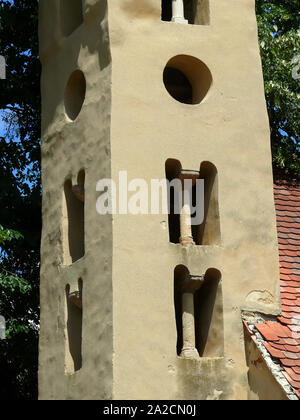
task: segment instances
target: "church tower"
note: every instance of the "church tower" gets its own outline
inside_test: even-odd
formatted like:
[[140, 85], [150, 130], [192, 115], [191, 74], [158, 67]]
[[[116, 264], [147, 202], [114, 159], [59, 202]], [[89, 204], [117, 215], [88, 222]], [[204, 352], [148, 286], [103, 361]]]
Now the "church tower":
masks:
[[[40, 0], [40, 53], [42, 64], [42, 152], [43, 220], [41, 275], [41, 323], [39, 365], [39, 397], [46, 399], [248, 399], [247, 369], [243, 332], [242, 311], [277, 315], [280, 311], [278, 257], [273, 191], [269, 126], [265, 103], [262, 71], [259, 52], [254, 0]], [[143, 179], [150, 186], [153, 179], [191, 181], [193, 187], [198, 179], [204, 179], [204, 215], [198, 225], [190, 226], [187, 220], [191, 215], [187, 207], [178, 215], [170, 205], [170, 214], [133, 214], [119, 211], [101, 216], [95, 207], [101, 193], [96, 189], [100, 179], [113, 179], [117, 185], [121, 171], [127, 171], [128, 180]]]

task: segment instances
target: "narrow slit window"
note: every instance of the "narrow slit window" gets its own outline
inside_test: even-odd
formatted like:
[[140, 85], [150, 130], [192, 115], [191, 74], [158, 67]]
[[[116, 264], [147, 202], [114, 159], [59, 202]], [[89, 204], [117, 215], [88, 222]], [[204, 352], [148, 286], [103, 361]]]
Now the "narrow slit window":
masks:
[[[178, 194], [181, 193], [181, 184], [179, 180], [182, 167], [180, 161], [173, 159], [168, 159], [165, 164], [166, 179], [169, 183], [169, 188], [167, 188], [168, 198], [168, 217], [169, 235], [169, 239], [171, 243], [179, 243], [180, 239], [180, 215], [177, 208], [175, 204], [178, 199]], [[176, 179], [178, 181], [176, 184]], [[177, 190], [180, 189], [180, 191]]]
[[85, 252], [85, 244], [84, 238], [85, 234], [84, 229], [84, 208], [85, 198], [84, 193], [85, 175], [84, 171], [80, 171], [77, 180], [77, 185], [72, 185], [72, 180], [67, 180], [64, 185], [64, 193], [65, 201], [63, 225], [64, 235], [64, 261], [67, 266], [75, 262], [84, 256]]
[[215, 245], [220, 243], [221, 236], [220, 227], [220, 221], [218, 199], [218, 173], [216, 168], [211, 162], [202, 162], [200, 169], [200, 178], [204, 180], [204, 220], [202, 224], [198, 226], [194, 226], [194, 236], [196, 244], [201, 245]]
[[60, 0], [61, 25], [62, 32], [64, 36], [68, 36], [72, 34], [72, 32], [83, 23], [83, 15], [82, 0]]
[[79, 279], [78, 284], [78, 289], [71, 292], [70, 285], [66, 285], [66, 333], [65, 331], [66, 340], [65, 372], [67, 374], [73, 374], [77, 371], [81, 369], [82, 365], [82, 311], [83, 313], [82, 296], [83, 284], [81, 279]]
[[162, 0], [161, 11], [162, 9], [161, 18], [162, 21], [171, 21], [177, 23], [185, 24], [204, 25], [210, 25], [210, 7], [209, 0]]

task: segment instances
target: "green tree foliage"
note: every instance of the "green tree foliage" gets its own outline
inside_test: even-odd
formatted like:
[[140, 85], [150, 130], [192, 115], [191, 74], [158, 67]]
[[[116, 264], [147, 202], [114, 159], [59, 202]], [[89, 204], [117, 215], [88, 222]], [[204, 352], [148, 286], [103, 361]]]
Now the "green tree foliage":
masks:
[[0, 399], [31, 399], [37, 397], [37, 358], [39, 307], [39, 254], [41, 225], [40, 150], [40, 97], [39, 82], [40, 66], [38, 58], [37, 19], [38, 0], [20, 0], [8, 1], [0, 0], [0, 55], [5, 56], [7, 67], [7, 80], [0, 80], [0, 120], [0, 184], [0, 314], [6, 318], [6, 340], [0, 340]]
[[296, 66], [297, 56], [300, 58], [300, 5], [299, 0], [257, 0], [256, 4], [260, 44], [264, 75], [266, 98], [270, 122], [273, 160], [275, 169], [287, 171], [292, 176], [300, 174], [300, 79], [293, 78], [293, 70]]

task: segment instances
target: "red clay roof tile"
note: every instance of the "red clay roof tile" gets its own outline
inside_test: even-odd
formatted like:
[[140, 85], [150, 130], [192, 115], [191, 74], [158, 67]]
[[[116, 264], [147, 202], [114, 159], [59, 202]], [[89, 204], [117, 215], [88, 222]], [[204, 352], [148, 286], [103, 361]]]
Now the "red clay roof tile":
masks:
[[[274, 192], [277, 221], [280, 270], [280, 286], [282, 305], [282, 315], [277, 317], [277, 322], [266, 321], [262, 324], [254, 325], [264, 338], [264, 346], [273, 358], [280, 362], [286, 378], [300, 400], [300, 184], [290, 184], [284, 181], [274, 185]], [[250, 335], [254, 338], [254, 334]]]
[[257, 329], [267, 341], [279, 341], [279, 339], [278, 337], [268, 325], [264, 324], [258, 324], [254, 326], [257, 328]]
[[288, 372], [284, 372], [284, 374], [286, 378], [290, 384], [291, 385], [295, 388], [298, 389], [300, 389], [300, 382], [295, 381], [290, 377], [291, 376], [286, 373]]
[[300, 361], [295, 360], [286, 358], [284, 359], [280, 359], [281, 364], [284, 366], [290, 367], [294, 367], [296, 366], [300, 368]]
[[300, 346], [298, 345], [299, 346], [294, 346], [286, 344], [285, 347], [284, 345], [286, 351], [291, 352], [300, 352]]
[[275, 183], [274, 188], [275, 205], [277, 218], [280, 270], [280, 285], [282, 304], [282, 312], [281, 316], [277, 317], [277, 322], [265, 321], [267, 322], [255, 326], [265, 339], [264, 344], [271, 356], [279, 360], [284, 370], [284, 375], [294, 390], [300, 400], [300, 184], [290, 184], [285, 181]]
[[298, 382], [300, 382], [300, 374], [295, 373], [293, 369], [291, 368], [287, 368], [285, 369], [289, 376], [294, 380]]
[[292, 338], [285, 337], [284, 339], [283, 337], [283, 339], [286, 345], [287, 344], [292, 346], [296, 346], [300, 344], [299, 343], [296, 339]]
[[277, 358], [285, 358], [285, 353], [288, 351], [284, 351], [284, 352], [275, 348], [270, 344], [266, 342], [263, 343], [266, 348], [272, 356], [272, 357]]

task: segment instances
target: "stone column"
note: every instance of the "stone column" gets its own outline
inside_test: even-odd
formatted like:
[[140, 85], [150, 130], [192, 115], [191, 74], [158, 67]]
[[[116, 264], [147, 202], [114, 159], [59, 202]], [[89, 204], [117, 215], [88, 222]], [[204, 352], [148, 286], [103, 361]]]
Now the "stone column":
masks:
[[[180, 179], [182, 184], [182, 209], [180, 215], [180, 237], [179, 242], [184, 246], [195, 245], [192, 234], [191, 217], [191, 205], [190, 201], [186, 201], [185, 196], [185, 190], [186, 186], [185, 184], [185, 180], [190, 180], [189, 188], [191, 188], [195, 185], [196, 181], [199, 177], [199, 171], [187, 170], [182, 170], [180, 175]], [[189, 197], [192, 198], [192, 192], [190, 191]]]
[[172, 22], [183, 24], [188, 24], [188, 20], [185, 19], [184, 14], [184, 5], [183, 0], [172, 0]]
[[199, 356], [198, 352], [196, 348], [195, 339], [195, 331], [194, 308], [194, 293], [183, 293], [182, 298], [182, 322], [183, 342], [183, 346], [181, 356], [185, 358], [198, 358]]
[[199, 290], [203, 283], [204, 279], [202, 276], [192, 276], [190, 275], [183, 284], [182, 291], [182, 323], [183, 345], [181, 353], [181, 357], [192, 359], [199, 358], [199, 354], [196, 348], [195, 322], [194, 311], [194, 293]]
[[[181, 211], [180, 218], [180, 243], [185, 246], [191, 245], [195, 245], [195, 243], [193, 240], [191, 222], [191, 213], [190, 204], [183, 201], [183, 206]], [[184, 193], [183, 195], [183, 199], [184, 201]]]

